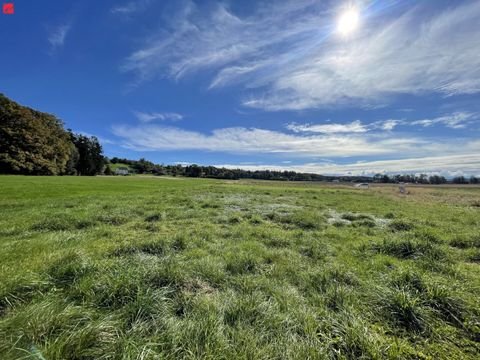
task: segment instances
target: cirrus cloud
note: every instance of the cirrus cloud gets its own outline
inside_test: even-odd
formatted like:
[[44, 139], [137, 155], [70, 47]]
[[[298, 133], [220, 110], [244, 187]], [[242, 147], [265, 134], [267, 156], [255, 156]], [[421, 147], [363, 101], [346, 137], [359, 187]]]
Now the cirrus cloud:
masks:
[[351, 40], [339, 39], [334, 33], [335, 12], [316, 1], [302, 0], [260, 6], [248, 16], [238, 16], [224, 4], [213, 7], [202, 7], [190, 2], [172, 24], [170, 30], [164, 29], [149, 37], [144, 46], [136, 50], [125, 61], [121, 69], [135, 73], [142, 79], [164, 76], [179, 79], [196, 72], [209, 70], [212, 75], [210, 89], [241, 83], [249, 90], [249, 96], [242, 101], [245, 106], [271, 110], [298, 110], [346, 104], [373, 106], [387, 102], [396, 95], [433, 93], [443, 96], [480, 93], [480, 22], [480, 2], [468, 2], [440, 11], [423, 11], [429, 4], [420, 4], [406, 13], [399, 9], [389, 14], [391, 22], [380, 22], [381, 11], [372, 6], [363, 10], [364, 21], [361, 31]]

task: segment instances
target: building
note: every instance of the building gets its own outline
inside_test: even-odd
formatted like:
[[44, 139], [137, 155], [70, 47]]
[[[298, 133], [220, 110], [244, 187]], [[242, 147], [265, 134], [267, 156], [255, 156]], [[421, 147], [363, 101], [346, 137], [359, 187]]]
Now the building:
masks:
[[115, 175], [122, 175], [124, 176], [129, 175], [129, 169], [125, 167], [118, 167], [115, 171]]

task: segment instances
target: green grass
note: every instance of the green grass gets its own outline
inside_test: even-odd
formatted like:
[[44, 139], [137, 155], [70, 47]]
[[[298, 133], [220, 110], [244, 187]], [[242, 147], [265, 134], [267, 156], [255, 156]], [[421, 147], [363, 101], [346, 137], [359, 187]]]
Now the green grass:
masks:
[[480, 187], [413, 188], [408, 196], [399, 196], [397, 188], [385, 186], [364, 190], [318, 184], [139, 177], [25, 177], [1, 176], [0, 187], [0, 359], [368, 359], [478, 359], [480, 354], [480, 208], [473, 205], [480, 201]]

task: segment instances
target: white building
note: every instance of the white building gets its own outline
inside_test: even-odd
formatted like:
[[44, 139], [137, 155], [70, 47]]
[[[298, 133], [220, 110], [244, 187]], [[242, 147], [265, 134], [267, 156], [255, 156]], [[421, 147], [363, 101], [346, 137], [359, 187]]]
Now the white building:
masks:
[[128, 168], [124, 167], [120, 167], [115, 170], [115, 175], [121, 175], [126, 176], [124, 175], [129, 175], [129, 171]]

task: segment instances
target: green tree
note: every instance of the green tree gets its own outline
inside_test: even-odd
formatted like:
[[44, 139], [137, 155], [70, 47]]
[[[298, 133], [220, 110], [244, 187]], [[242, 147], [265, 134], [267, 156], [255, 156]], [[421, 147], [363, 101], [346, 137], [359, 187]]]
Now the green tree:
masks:
[[112, 175], [114, 174], [110, 166], [111, 165], [107, 165], [104, 171], [104, 175]]
[[0, 173], [51, 175], [58, 175], [67, 173], [68, 163], [74, 152], [68, 134], [64, 129], [61, 121], [52, 115], [44, 113], [22, 106], [0, 94]]
[[78, 151], [79, 157], [76, 167], [77, 174], [91, 176], [96, 175], [102, 172], [105, 162], [101, 145], [96, 137], [88, 137], [84, 135], [70, 133], [71, 139]]

